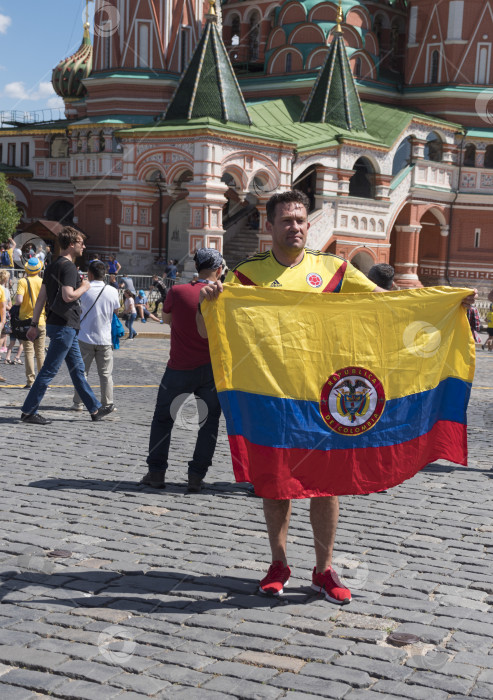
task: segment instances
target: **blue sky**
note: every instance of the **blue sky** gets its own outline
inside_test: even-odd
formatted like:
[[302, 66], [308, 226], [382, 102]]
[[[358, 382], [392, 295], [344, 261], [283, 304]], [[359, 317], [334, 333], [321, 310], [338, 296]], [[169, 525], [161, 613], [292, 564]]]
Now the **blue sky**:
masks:
[[[86, 4], [85, 0], [0, 0], [0, 111], [18, 110], [23, 112], [63, 106], [62, 100], [56, 96], [51, 85], [51, 74], [53, 69], [61, 59], [74, 53], [81, 43]], [[91, 18], [95, 3], [90, 2]]]

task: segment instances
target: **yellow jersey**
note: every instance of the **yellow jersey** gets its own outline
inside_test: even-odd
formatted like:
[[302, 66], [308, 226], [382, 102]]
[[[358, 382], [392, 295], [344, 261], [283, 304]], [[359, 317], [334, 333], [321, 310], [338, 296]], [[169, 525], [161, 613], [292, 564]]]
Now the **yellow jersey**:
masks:
[[488, 328], [493, 328], [493, 310], [489, 310], [486, 315], [487, 325]]
[[6, 296], [5, 291], [3, 285], [0, 285], [0, 303], [5, 302], [6, 302]]
[[226, 282], [246, 286], [273, 287], [286, 290], [333, 293], [372, 292], [377, 286], [346, 260], [330, 253], [326, 253], [305, 248], [303, 259], [296, 265], [292, 267], [287, 267], [278, 262], [271, 250], [257, 254], [250, 258], [241, 262], [227, 275]]
[[[43, 280], [37, 275], [31, 275], [27, 278], [21, 278], [18, 283], [16, 293], [18, 295], [22, 295], [23, 299], [19, 311], [19, 320], [25, 320], [32, 317], [33, 313], [33, 307], [36, 303]], [[43, 309], [39, 321], [39, 326], [46, 326], [46, 318], [45, 309]], [[31, 302], [27, 283], [27, 279], [29, 279], [33, 304]]]

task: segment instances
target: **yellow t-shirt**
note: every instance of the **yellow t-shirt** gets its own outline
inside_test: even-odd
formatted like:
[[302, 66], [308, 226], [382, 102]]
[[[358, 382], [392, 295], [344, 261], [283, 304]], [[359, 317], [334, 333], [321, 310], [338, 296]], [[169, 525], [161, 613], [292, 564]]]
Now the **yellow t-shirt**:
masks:
[[305, 254], [301, 262], [293, 267], [286, 267], [277, 261], [271, 250], [256, 255], [238, 264], [228, 275], [226, 279], [227, 283], [265, 287], [274, 287], [287, 290], [300, 291], [343, 293], [362, 292], [372, 292], [376, 285], [363, 274], [348, 262], [338, 256], [309, 249], [305, 249]]
[[491, 328], [493, 328], [493, 310], [491, 310], [487, 312], [486, 318], [488, 326], [486, 327]]
[[[16, 293], [23, 296], [23, 300], [20, 307], [19, 314], [19, 320], [25, 320], [32, 317], [33, 313], [33, 306], [30, 297], [26, 278], [21, 278], [18, 283]], [[42, 283], [42, 279], [37, 275], [31, 275], [28, 277], [33, 303], [35, 304], [39, 294]], [[43, 309], [39, 321], [39, 326], [46, 326], [46, 318], [45, 309]]]
[[5, 302], [6, 302], [6, 296], [4, 288], [1, 284], [0, 287], [0, 303]]

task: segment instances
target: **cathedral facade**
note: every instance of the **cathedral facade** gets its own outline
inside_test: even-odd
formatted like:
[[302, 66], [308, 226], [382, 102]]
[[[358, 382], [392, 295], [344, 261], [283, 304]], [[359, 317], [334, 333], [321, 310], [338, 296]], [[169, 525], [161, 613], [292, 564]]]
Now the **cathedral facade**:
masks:
[[274, 192], [294, 187], [304, 190], [310, 200], [309, 246], [343, 255], [365, 272], [377, 261], [394, 264], [398, 285], [449, 284], [489, 289], [493, 280], [493, 85], [493, 0], [467, 0], [445, 0], [439, 3], [422, 0], [343, 0], [339, 2], [288, 0], [280, 4], [262, 0], [225, 1], [221, 6], [199, 0], [96, 0], [92, 37], [86, 24], [81, 48], [53, 69], [53, 87], [65, 102], [65, 119], [59, 121], [3, 124], [0, 130], [0, 169], [6, 173], [23, 215], [24, 228], [40, 222], [72, 222], [89, 236], [88, 249], [104, 257], [114, 251], [127, 270], [154, 273], [157, 259], [176, 257], [186, 271], [196, 247], [217, 247], [230, 264], [270, 245], [265, 230], [265, 203]]

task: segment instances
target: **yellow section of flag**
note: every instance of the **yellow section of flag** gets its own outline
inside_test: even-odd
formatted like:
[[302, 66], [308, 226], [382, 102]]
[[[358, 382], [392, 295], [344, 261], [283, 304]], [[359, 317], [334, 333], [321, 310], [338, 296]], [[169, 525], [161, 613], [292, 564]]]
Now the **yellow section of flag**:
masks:
[[471, 383], [474, 375], [475, 347], [462, 299], [470, 293], [469, 289], [436, 287], [382, 293], [340, 294], [310, 293], [287, 291], [271, 288], [226, 286], [217, 301], [201, 303], [207, 329], [217, 391], [233, 390], [291, 399], [319, 401], [321, 387], [330, 375], [346, 366], [364, 367], [374, 373], [383, 384], [387, 400], [433, 389], [443, 379], [452, 376]]

